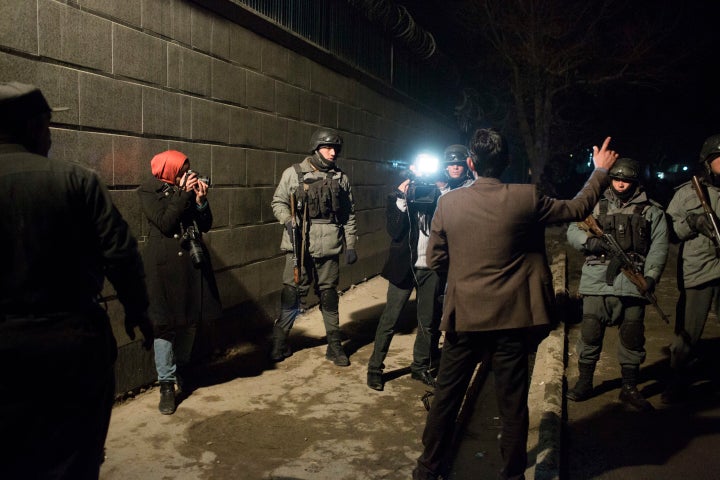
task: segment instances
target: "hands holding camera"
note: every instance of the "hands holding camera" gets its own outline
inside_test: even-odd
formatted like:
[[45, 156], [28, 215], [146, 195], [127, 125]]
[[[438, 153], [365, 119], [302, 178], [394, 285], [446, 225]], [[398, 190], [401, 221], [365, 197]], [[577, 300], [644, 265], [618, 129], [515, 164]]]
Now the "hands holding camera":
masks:
[[398, 190], [400, 193], [399, 197], [404, 198], [407, 193], [411, 180], [407, 179], [401, 183], [398, 187]]
[[182, 177], [181, 183], [186, 191], [194, 191], [196, 195], [196, 201], [197, 205], [203, 205], [206, 200], [207, 192], [209, 187], [206, 182], [199, 178], [198, 173], [192, 170], [188, 170]]

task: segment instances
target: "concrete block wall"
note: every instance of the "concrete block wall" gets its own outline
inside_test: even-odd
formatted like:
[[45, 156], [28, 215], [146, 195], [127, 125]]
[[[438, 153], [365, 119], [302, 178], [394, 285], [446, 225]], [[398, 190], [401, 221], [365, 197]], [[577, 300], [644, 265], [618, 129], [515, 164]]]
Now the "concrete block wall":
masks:
[[[141, 243], [148, 230], [134, 190], [150, 172], [149, 163], [153, 155], [167, 149], [179, 149], [190, 156], [194, 169], [211, 176], [214, 185], [209, 196], [215, 215], [214, 227], [205, 238], [211, 252], [226, 315], [220, 328], [225, 341], [237, 339], [245, 327], [269, 323], [277, 312], [283, 259], [279, 247], [282, 228], [271, 214], [270, 201], [282, 171], [305, 157], [311, 133], [320, 125], [339, 129], [346, 140], [340, 164], [353, 183], [359, 228], [358, 263], [341, 268], [341, 290], [379, 272], [390, 241], [384, 231], [384, 198], [398, 180], [389, 161], [404, 157], [420, 139], [436, 138], [439, 143], [450, 143], [455, 133], [442, 119], [432, 118], [410, 103], [388, 98], [356, 78], [348, 77], [255, 33], [188, 0], [7, 0], [0, 2], [0, 81], [14, 80], [39, 85], [52, 105], [69, 106], [70, 110], [53, 114], [51, 158], [78, 162], [98, 172], [109, 187], [117, 205]], [[118, 388], [123, 391], [153, 379], [152, 359], [124, 336], [121, 307], [110, 301], [109, 308], [120, 347]]]

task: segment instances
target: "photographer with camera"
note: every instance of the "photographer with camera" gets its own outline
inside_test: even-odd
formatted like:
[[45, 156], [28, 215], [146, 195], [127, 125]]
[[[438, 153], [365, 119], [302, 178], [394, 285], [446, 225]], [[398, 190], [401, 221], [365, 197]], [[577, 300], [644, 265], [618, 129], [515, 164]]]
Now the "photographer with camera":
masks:
[[438, 327], [440, 322], [441, 306], [439, 299], [444, 289], [445, 280], [427, 266], [425, 255], [431, 221], [439, 196], [451, 190], [472, 183], [467, 174], [466, 164], [469, 154], [466, 147], [459, 145], [450, 145], [444, 152], [444, 170], [424, 172], [419, 158], [410, 168], [409, 177], [399, 185], [397, 191], [387, 197], [386, 226], [391, 239], [389, 254], [382, 271], [381, 275], [389, 281], [386, 304], [377, 326], [373, 352], [368, 363], [367, 384], [372, 389], [381, 391], [384, 387], [382, 376], [385, 359], [396, 328], [396, 323], [414, 288], [416, 289], [417, 312], [418, 324], [411, 366], [411, 377], [431, 387], [436, 386], [432, 371], [436, 368], [440, 358], [438, 345], [440, 337]]
[[210, 230], [213, 219], [207, 196], [208, 182], [190, 169], [190, 159], [180, 151], [169, 150], [155, 156], [151, 161], [152, 177], [143, 183], [138, 190], [143, 211], [150, 224], [144, 256], [150, 302], [149, 314], [155, 330], [156, 338], [154, 342], [155, 362], [160, 388], [159, 412], [168, 415], [176, 410], [175, 384], [181, 390], [182, 385], [177, 374], [178, 369], [189, 362], [195, 340], [197, 328], [200, 322], [210, 321], [220, 316], [222, 310], [209, 254], [202, 240], [202, 234]]

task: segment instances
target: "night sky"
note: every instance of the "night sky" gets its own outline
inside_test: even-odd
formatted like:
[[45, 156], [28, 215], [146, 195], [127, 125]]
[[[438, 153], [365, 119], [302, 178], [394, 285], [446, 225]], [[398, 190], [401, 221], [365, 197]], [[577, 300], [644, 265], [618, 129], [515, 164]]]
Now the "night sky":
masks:
[[[615, 148], [626, 156], [643, 156], [644, 152], [652, 151], [653, 161], [667, 163], [677, 160], [695, 162], [704, 138], [720, 132], [720, 76], [717, 64], [720, 60], [720, 2], [693, 0], [682, 2], [632, 0], [633, 17], [628, 24], [631, 29], [633, 24], [641, 21], [646, 9], [661, 8], [667, 3], [675, 7], [681, 6], [681, 12], [668, 27], [670, 45], [679, 47], [686, 56], [674, 70], [673, 78], [656, 89], [643, 91], [631, 88], [621, 82], [605, 90], [599, 104], [590, 111], [577, 110], [582, 114], [592, 118], [599, 142], [606, 135], [613, 136]], [[462, 34], [455, 25], [455, 11], [465, 0], [394, 0], [396, 4], [405, 5], [417, 22], [433, 34], [441, 51], [453, 58], [460, 67], [475, 60], [483, 47], [477, 37], [472, 39]], [[662, 154], [657, 152], [661, 143]]]

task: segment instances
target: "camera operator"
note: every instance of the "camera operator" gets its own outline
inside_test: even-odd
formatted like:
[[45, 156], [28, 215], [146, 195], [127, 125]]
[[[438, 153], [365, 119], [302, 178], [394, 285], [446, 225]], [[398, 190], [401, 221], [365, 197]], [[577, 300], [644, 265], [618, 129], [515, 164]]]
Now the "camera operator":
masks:
[[[387, 219], [386, 226], [391, 239], [389, 254], [382, 271], [381, 275], [389, 281], [385, 308], [378, 322], [373, 351], [368, 364], [367, 385], [372, 389], [381, 391], [384, 387], [382, 376], [385, 359], [396, 328], [396, 323], [414, 288], [416, 289], [417, 312], [418, 324], [411, 366], [411, 377], [431, 387], [436, 386], [432, 371], [436, 368], [439, 361], [439, 327], [441, 311], [440, 297], [444, 289], [445, 281], [435, 271], [428, 269], [425, 258], [429, 229], [438, 197], [451, 190], [472, 183], [467, 174], [466, 162], [469, 155], [465, 146], [452, 145], [445, 150], [444, 160], [445, 170], [441, 175], [429, 175], [435, 182], [430, 194], [424, 189], [419, 193], [417, 166], [411, 166], [411, 179], [407, 179], [400, 184], [396, 192], [388, 196], [386, 215]], [[424, 187], [430, 182], [423, 181]]]
[[159, 412], [168, 415], [176, 410], [175, 384], [179, 393], [182, 386], [177, 373], [178, 368], [189, 362], [199, 322], [211, 321], [221, 315], [220, 300], [208, 252], [200, 237], [211, 228], [213, 217], [207, 197], [208, 183], [199, 179], [197, 172], [190, 171], [190, 160], [180, 151], [169, 150], [155, 156], [151, 161], [152, 177], [143, 183], [138, 190], [143, 211], [149, 222], [149, 230], [144, 256], [150, 302], [149, 314], [155, 330], [156, 338], [154, 342], [155, 362], [160, 388]]

